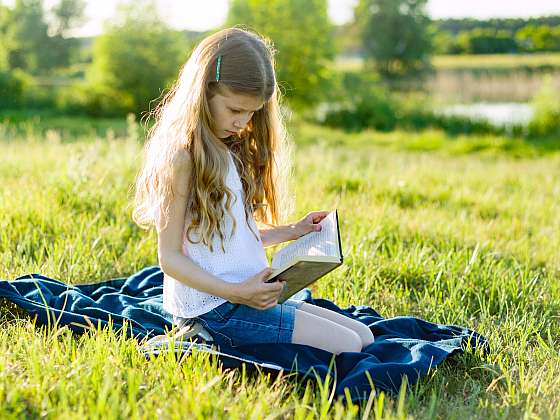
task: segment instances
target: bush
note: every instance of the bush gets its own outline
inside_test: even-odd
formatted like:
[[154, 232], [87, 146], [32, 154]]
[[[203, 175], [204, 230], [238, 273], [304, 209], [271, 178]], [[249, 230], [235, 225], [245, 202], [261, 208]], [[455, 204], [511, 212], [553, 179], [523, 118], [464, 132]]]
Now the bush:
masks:
[[500, 131], [488, 122], [464, 117], [441, 115], [434, 112], [427, 106], [425, 97], [416, 98], [410, 93], [404, 98], [392, 94], [371, 75], [355, 73], [342, 73], [340, 77], [337, 90], [332, 93], [332, 102], [323, 106], [322, 110], [315, 116], [316, 121], [327, 126], [339, 128], [349, 131], [359, 131], [370, 128], [380, 131], [389, 131], [399, 128], [411, 130], [417, 130], [431, 128], [440, 128], [451, 134], [471, 133], [495, 133]]
[[92, 63], [86, 71], [86, 79], [90, 87], [94, 89], [88, 103], [92, 105], [88, 107], [90, 114], [98, 110], [116, 112], [127, 107], [125, 111], [138, 113], [149, 110], [153, 100], [158, 100], [165, 89], [169, 87], [176, 78], [190, 48], [181, 32], [168, 27], [157, 15], [155, 3], [151, 1], [137, 1], [122, 5], [112, 23], [106, 26], [104, 33], [96, 38], [93, 45]]
[[345, 72], [340, 75], [335, 88], [328, 97], [332, 102], [325, 108], [323, 113], [318, 118], [320, 122], [328, 126], [337, 127], [350, 131], [358, 131], [368, 127], [384, 131], [389, 131], [395, 128], [397, 121], [398, 102], [378, 85], [377, 79], [368, 74], [359, 74], [351, 72]]
[[0, 109], [12, 109], [20, 107], [25, 103], [27, 95], [26, 94], [34, 84], [33, 77], [18, 69], [14, 70], [6, 70], [0, 71]]
[[60, 90], [57, 99], [57, 108], [68, 114], [86, 114], [95, 117], [118, 117], [125, 116], [132, 107], [134, 102], [132, 97], [129, 93], [120, 91], [101, 85], [93, 85], [87, 83], [78, 83], [69, 87]]
[[528, 126], [529, 134], [534, 137], [555, 136], [560, 136], [560, 99], [558, 96], [558, 89], [555, 88], [553, 81], [550, 77], [545, 79], [540, 90], [534, 98], [532, 102], [534, 110], [534, 115]]

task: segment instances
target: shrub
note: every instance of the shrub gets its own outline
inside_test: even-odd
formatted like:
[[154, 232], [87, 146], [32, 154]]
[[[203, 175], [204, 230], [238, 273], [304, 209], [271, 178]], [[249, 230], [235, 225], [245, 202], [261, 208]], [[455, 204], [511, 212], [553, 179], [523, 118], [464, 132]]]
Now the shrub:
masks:
[[358, 131], [368, 127], [374, 128], [383, 131], [389, 131], [395, 128], [397, 121], [398, 102], [378, 85], [377, 81], [373, 76], [366, 74], [358, 74], [351, 72], [345, 72], [340, 75], [336, 88], [330, 95], [332, 102], [318, 119], [327, 126], [339, 127], [349, 131]]
[[534, 114], [528, 126], [529, 134], [534, 137], [553, 136], [560, 136], [560, 99], [558, 96], [558, 91], [555, 87], [551, 77], [545, 79], [540, 90], [534, 97], [532, 102], [534, 110]]
[[348, 131], [358, 131], [369, 128], [381, 131], [389, 131], [399, 128], [414, 130], [433, 128], [440, 128], [451, 134], [471, 133], [495, 133], [501, 131], [488, 122], [465, 117], [441, 115], [431, 110], [424, 97], [418, 98], [409, 93], [406, 97], [400, 97], [394, 94], [384, 87], [371, 75], [354, 73], [343, 73], [340, 77], [337, 91], [332, 94], [333, 102], [323, 106], [322, 111], [317, 114], [315, 118], [318, 122], [331, 127], [341, 128]]
[[24, 72], [18, 69], [13, 70], [4, 70], [0, 71], [0, 109], [12, 109], [20, 107], [24, 104], [26, 97], [26, 93], [34, 84], [33, 78]]
[[92, 85], [86, 82], [76, 84], [60, 90], [57, 99], [57, 108], [58, 108], [69, 114], [86, 114], [95, 117], [118, 117], [126, 115], [128, 111], [133, 107], [133, 98], [129, 93], [110, 88], [102, 85]]

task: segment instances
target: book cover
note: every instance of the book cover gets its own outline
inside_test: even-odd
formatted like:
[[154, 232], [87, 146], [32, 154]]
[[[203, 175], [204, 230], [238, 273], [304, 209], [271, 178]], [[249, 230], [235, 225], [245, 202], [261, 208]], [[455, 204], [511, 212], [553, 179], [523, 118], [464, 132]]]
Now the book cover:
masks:
[[337, 210], [333, 210], [319, 223], [322, 227], [321, 231], [309, 233], [285, 246], [273, 255], [271, 266], [273, 270], [267, 282], [282, 280], [286, 282], [281, 296], [277, 302], [282, 303], [291, 296], [342, 264], [343, 259]]

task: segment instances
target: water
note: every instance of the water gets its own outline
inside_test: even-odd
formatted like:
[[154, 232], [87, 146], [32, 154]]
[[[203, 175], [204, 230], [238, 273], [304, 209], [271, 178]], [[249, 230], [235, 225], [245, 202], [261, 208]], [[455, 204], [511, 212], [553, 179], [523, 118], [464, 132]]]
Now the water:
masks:
[[482, 103], [460, 104], [448, 105], [439, 110], [443, 115], [454, 115], [468, 117], [473, 119], [486, 120], [492, 124], [498, 126], [527, 125], [531, 119], [533, 114], [533, 110], [530, 104], [526, 103], [511, 103], [507, 102], [501, 103], [492, 103], [480, 102]]

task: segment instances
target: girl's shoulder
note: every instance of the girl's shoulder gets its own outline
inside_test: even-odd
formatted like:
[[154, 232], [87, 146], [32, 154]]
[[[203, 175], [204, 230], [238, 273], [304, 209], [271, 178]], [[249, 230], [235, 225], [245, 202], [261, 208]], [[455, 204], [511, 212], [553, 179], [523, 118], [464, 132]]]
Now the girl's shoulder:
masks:
[[174, 190], [178, 189], [182, 191], [189, 183], [191, 177], [192, 159], [190, 154], [187, 150], [180, 148], [182, 149], [177, 150], [171, 158], [170, 173], [171, 177], [171, 181], [173, 185]]
[[181, 148], [175, 151], [171, 159], [171, 165], [173, 172], [179, 171], [182, 172], [189, 172], [192, 164], [192, 158], [189, 152], [185, 148]]

